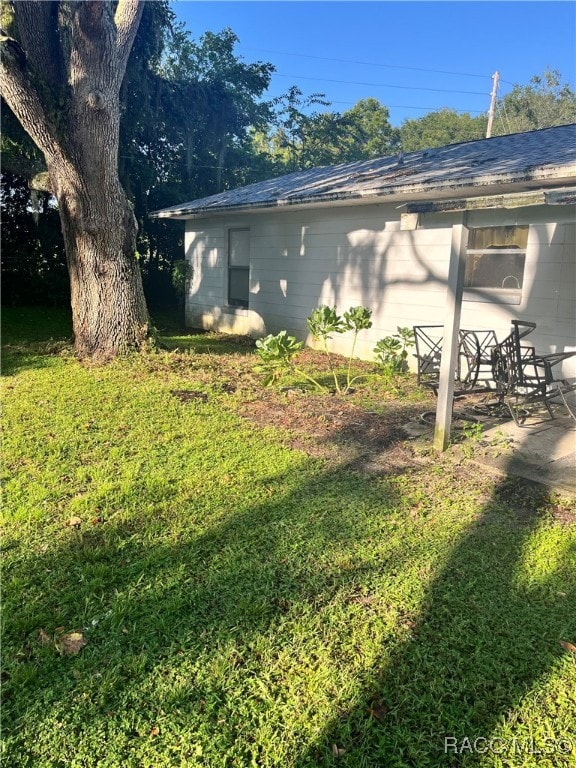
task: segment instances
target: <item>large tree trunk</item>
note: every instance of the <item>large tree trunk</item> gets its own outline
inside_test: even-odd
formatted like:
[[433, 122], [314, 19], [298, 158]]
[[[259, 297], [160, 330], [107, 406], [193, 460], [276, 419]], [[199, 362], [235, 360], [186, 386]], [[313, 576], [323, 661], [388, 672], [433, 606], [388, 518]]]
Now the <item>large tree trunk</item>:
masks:
[[58, 177], [53, 170], [54, 188], [57, 196], [69, 270], [75, 349], [79, 357], [105, 360], [130, 349], [139, 348], [148, 336], [148, 317], [136, 251], [136, 220], [119, 184], [113, 184], [109, 194], [91, 193], [91, 178], [79, 186], [71, 184], [67, 177]]
[[147, 338], [149, 324], [136, 251], [137, 223], [118, 178], [118, 158], [120, 107], [119, 95], [128, 57], [143, 8], [137, 0], [85, 0], [81, 2], [32, 2], [21, 0], [14, 7], [20, 41], [3, 35], [2, 94], [25, 129], [44, 154], [49, 175], [51, 190], [57, 198], [65, 242], [70, 279], [75, 347], [79, 357], [106, 360], [131, 348], [138, 348]]

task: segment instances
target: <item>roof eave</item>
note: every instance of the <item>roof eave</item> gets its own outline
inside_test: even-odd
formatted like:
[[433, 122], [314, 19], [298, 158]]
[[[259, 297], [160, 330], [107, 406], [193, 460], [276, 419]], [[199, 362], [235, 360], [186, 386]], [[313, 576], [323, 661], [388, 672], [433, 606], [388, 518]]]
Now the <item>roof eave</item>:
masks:
[[514, 187], [515, 191], [528, 191], [537, 187], [571, 183], [576, 181], [576, 166], [572, 168], [556, 168], [537, 171], [519, 176], [482, 177], [471, 181], [467, 179], [453, 180], [439, 183], [415, 185], [411, 187], [395, 187], [391, 186], [362, 191], [331, 192], [284, 199], [266, 200], [261, 202], [212, 206], [181, 207], [156, 211], [149, 214], [151, 218], [178, 219], [191, 219], [228, 214], [232, 212], [239, 214], [300, 207], [324, 207], [329, 204], [340, 203], [368, 204], [378, 202], [413, 201], [419, 198], [436, 194], [460, 197], [470, 197], [470, 190]]

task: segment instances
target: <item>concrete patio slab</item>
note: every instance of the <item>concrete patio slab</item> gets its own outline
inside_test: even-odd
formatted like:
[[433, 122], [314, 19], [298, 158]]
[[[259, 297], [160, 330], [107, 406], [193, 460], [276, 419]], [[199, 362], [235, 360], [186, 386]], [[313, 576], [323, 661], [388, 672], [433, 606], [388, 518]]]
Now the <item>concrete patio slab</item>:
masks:
[[[453, 450], [458, 451], [478, 466], [488, 467], [500, 473], [523, 477], [546, 485], [559, 491], [576, 496], [576, 422], [563, 410], [559, 410], [554, 419], [534, 420], [521, 426], [516, 425], [513, 420], [479, 418], [483, 430], [481, 435], [463, 436], [461, 431], [453, 430]], [[433, 428], [421, 422], [415, 421], [404, 426], [408, 437], [432, 439]]]
[[[565, 492], [576, 495], [576, 422], [568, 416], [559, 416], [552, 420], [525, 426], [518, 426], [512, 421], [493, 426], [485, 431], [479, 445], [483, 450], [474, 453], [473, 460], [478, 464], [490, 466], [501, 471], [536, 481]], [[501, 454], [498, 450], [499, 445], [507, 447]]]

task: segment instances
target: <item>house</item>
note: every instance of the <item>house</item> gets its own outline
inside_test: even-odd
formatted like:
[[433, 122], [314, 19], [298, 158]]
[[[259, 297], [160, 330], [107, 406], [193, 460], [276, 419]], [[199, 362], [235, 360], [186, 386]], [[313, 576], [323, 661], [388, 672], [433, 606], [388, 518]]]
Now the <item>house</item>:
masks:
[[[357, 355], [372, 360], [374, 343], [405, 325], [447, 323], [447, 307], [463, 328], [494, 329], [498, 337], [508, 334], [512, 317], [538, 323], [530, 339], [541, 352], [575, 350], [576, 266], [576, 128], [574, 124], [430, 149], [403, 155], [301, 171], [158, 211], [153, 216], [185, 220], [185, 253], [194, 270], [186, 298], [186, 323], [192, 327], [259, 336], [284, 330], [311, 344], [305, 317], [320, 304], [336, 306], [339, 312], [361, 304], [373, 310], [373, 328], [359, 337]], [[460, 235], [460, 250], [465, 252], [464, 295], [454, 305], [449, 276], [459, 257], [454, 251], [454, 233]], [[347, 335], [334, 337], [333, 350], [349, 351]], [[565, 375], [574, 375], [574, 358], [566, 363]]]

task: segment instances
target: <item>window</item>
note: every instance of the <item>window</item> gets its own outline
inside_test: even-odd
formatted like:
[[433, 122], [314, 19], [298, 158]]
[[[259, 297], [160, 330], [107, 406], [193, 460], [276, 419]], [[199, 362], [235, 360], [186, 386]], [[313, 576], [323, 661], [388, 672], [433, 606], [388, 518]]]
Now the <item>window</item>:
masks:
[[250, 229], [230, 229], [228, 235], [228, 304], [232, 306], [249, 307], [249, 275], [250, 253]]
[[528, 234], [528, 226], [518, 226], [490, 227], [470, 229], [469, 233], [465, 279], [465, 298], [478, 301], [489, 300], [489, 296], [499, 296], [502, 301], [509, 303], [519, 303], [521, 298]]

